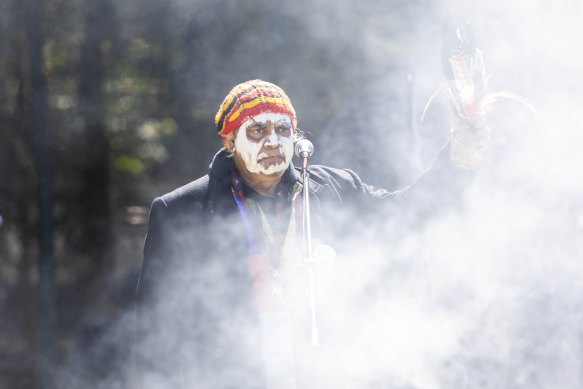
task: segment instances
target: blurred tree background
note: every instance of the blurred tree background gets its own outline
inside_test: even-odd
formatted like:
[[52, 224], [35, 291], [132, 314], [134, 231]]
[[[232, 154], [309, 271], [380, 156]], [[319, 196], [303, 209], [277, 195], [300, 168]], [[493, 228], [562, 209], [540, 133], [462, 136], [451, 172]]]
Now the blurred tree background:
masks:
[[[438, 35], [441, 15], [430, 0], [319, 1], [219, 0], [4, 0], [0, 1], [0, 257], [0, 389], [59, 387], [81, 388], [98, 378], [113, 376], [107, 387], [132, 386], [130, 355], [132, 298], [139, 272], [149, 204], [153, 198], [204, 174], [220, 143], [214, 128], [214, 115], [225, 94], [237, 83], [258, 77], [281, 85], [293, 100], [301, 126], [316, 143], [315, 160], [360, 169], [369, 166], [384, 166], [362, 173], [374, 183], [392, 182], [397, 186], [408, 181], [419, 169], [419, 160], [406, 159], [416, 145], [416, 109], [431, 92], [416, 86], [407, 73], [440, 77]], [[437, 143], [426, 145], [427, 156], [435, 152]], [[439, 81], [429, 80], [429, 90]]]

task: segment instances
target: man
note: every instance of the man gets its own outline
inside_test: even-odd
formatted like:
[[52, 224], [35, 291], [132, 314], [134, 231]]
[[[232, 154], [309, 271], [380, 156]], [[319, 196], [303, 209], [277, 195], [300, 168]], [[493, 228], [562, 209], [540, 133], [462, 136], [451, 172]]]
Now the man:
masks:
[[[251, 80], [238, 85], [226, 96], [217, 113], [215, 123], [225, 146], [215, 155], [207, 175], [153, 201], [144, 252], [144, 261], [138, 288], [139, 339], [137, 356], [144, 387], [225, 388], [302, 388], [355, 386], [342, 381], [342, 374], [317, 371], [323, 354], [309, 346], [309, 312], [305, 289], [307, 273], [301, 257], [301, 241], [302, 189], [299, 171], [291, 164], [297, 121], [295, 111], [288, 96], [276, 85], [260, 80]], [[333, 240], [332, 226], [352, 224], [351, 214], [341, 210], [356, 210], [361, 220], [390, 215], [391, 206], [407, 191], [390, 192], [367, 185], [353, 171], [311, 165], [309, 193], [312, 206], [313, 234], [315, 239]], [[483, 145], [468, 131], [466, 152], [481, 149]], [[430, 177], [413, 185], [413, 192], [422, 192]], [[439, 169], [454, 169], [447, 158], [440, 157]], [[329, 340], [323, 339], [323, 350]]]

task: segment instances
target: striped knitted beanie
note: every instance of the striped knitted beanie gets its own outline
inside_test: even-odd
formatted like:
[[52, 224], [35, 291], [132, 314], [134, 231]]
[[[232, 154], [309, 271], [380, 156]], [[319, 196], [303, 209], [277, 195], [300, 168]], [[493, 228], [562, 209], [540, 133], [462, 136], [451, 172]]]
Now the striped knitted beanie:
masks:
[[241, 83], [233, 88], [225, 98], [218, 111], [215, 118], [215, 122], [218, 133], [221, 137], [225, 137], [237, 129], [249, 118], [264, 113], [278, 113], [288, 115], [292, 123], [292, 127], [295, 129], [297, 123], [295, 111], [288, 97], [282, 89], [276, 85], [268, 82], [257, 79]]

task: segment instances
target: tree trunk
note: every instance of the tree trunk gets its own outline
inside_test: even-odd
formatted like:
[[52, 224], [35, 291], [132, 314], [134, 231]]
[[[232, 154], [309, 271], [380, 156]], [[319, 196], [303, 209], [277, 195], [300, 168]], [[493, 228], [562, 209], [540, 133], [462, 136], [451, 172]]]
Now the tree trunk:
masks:
[[55, 340], [56, 330], [55, 297], [55, 264], [53, 244], [53, 207], [51, 173], [49, 151], [49, 133], [46, 117], [47, 101], [46, 80], [43, 71], [43, 42], [41, 30], [43, 10], [43, 0], [28, 0], [28, 10], [27, 36], [29, 45], [30, 77], [33, 127], [35, 135], [36, 152], [37, 187], [39, 222], [39, 270], [37, 302], [38, 306], [37, 331], [38, 363], [37, 367], [39, 388], [52, 388], [55, 368], [56, 346]]
[[80, 61], [78, 93], [80, 106], [80, 112], [84, 122], [84, 129], [81, 149], [83, 161], [82, 166], [82, 186], [79, 196], [79, 204], [82, 214], [80, 218], [82, 233], [78, 248], [81, 253], [89, 257], [93, 265], [99, 271], [108, 259], [112, 243], [110, 200], [110, 148], [106, 132], [106, 111], [104, 90], [105, 74], [105, 69], [103, 48], [104, 44], [104, 34], [108, 27], [106, 23], [108, 19], [106, 14], [109, 8], [105, 1], [85, 0], [83, 4], [85, 21], [85, 39], [82, 49]]

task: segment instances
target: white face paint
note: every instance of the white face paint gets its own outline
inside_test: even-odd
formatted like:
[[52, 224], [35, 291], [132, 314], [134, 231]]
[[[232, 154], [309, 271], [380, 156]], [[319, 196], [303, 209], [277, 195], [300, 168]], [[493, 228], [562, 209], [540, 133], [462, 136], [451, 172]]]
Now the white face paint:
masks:
[[[269, 175], [282, 172], [286, 170], [291, 162], [293, 155], [293, 145], [292, 134], [288, 137], [280, 135], [273, 129], [270, 134], [257, 142], [247, 137], [247, 128], [254, 123], [263, 123], [270, 122], [273, 124], [284, 122], [291, 125], [291, 120], [287, 115], [275, 113], [263, 113], [244, 122], [239, 129], [235, 139], [235, 148], [234, 152], [239, 154], [249, 172], [259, 174]], [[277, 149], [278, 153], [284, 159], [279, 162], [270, 163], [263, 160], [274, 154], [269, 154], [266, 148]]]

